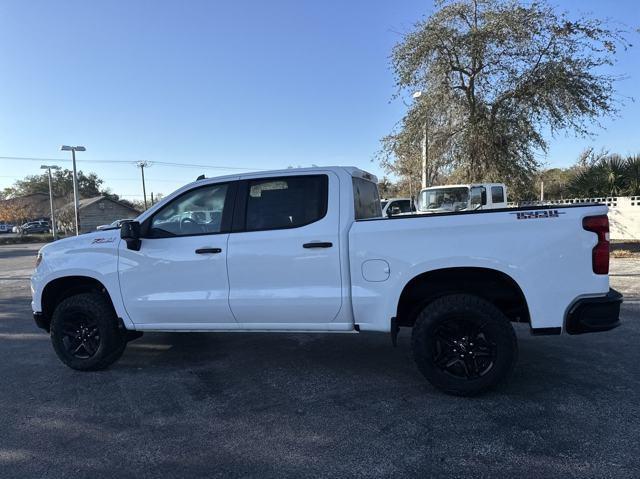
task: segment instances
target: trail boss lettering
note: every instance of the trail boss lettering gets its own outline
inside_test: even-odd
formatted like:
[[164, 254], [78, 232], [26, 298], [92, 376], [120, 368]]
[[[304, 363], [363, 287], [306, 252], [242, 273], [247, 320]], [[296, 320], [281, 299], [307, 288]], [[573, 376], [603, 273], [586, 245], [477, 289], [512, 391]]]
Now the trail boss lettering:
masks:
[[560, 212], [557, 210], [541, 210], [537, 211], [530, 211], [510, 213], [516, 215], [517, 220], [530, 219], [553, 218], [557, 218], [561, 214], [565, 214], [564, 212]]

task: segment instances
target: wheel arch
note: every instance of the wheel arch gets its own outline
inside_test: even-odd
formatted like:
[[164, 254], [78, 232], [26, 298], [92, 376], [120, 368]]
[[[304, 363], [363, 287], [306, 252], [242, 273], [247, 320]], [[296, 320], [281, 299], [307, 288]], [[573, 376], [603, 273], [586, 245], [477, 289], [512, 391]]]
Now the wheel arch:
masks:
[[501, 310], [511, 321], [530, 323], [529, 309], [524, 293], [516, 281], [509, 275], [499, 270], [483, 267], [451, 267], [432, 270], [418, 274], [406, 283], [399, 297], [396, 313], [396, 321], [398, 326], [405, 326], [412, 327], [419, 311], [432, 301], [447, 294], [455, 294], [460, 293], [473, 294], [489, 301]]
[[115, 314], [117, 314], [110, 294], [105, 285], [100, 281], [92, 277], [79, 275], [59, 277], [48, 282], [43, 289], [41, 299], [42, 315], [47, 324], [50, 323], [54, 310], [60, 302], [67, 298], [77, 294], [92, 292], [98, 293], [105, 297]]

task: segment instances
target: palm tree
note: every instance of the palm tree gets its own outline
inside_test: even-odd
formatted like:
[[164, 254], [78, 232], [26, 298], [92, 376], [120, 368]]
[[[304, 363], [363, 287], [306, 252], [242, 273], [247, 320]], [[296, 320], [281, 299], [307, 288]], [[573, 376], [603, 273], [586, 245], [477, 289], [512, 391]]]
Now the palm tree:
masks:
[[640, 195], [640, 154], [625, 159], [616, 154], [604, 156], [595, 163], [587, 166], [583, 166], [569, 184], [569, 190], [573, 195], [584, 197], [617, 196], [626, 195]]
[[611, 196], [619, 196], [626, 190], [625, 185], [627, 179], [625, 173], [625, 162], [620, 155], [614, 154], [603, 160], [600, 164], [602, 170], [601, 174], [606, 181], [606, 195]]
[[640, 155], [636, 154], [636, 155], [627, 157], [625, 164], [625, 170], [627, 178], [628, 183], [627, 188], [627, 194], [634, 196], [640, 195]]

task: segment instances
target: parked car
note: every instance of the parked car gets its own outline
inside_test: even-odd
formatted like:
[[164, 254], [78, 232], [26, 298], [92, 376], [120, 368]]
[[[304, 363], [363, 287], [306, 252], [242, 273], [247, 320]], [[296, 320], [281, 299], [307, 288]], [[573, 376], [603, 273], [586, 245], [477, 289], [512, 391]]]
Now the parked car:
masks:
[[[380, 332], [389, 334], [394, 345], [400, 328], [411, 328], [411, 347], [419, 370], [433, 385], [450, 394], [476, 395], [506, 380], [515, 365], [518, 348], [512, 322], [527, 323], [533, 335], [576, 334], [609, 330], [619, 325], [620, 294], [609, 288], [609, 255], [607, 206], [586, 204], [531, 207], [440, 214], [382, 217], [376, 177], [351, 166], [273, 171], [204, 179], [183, 187], [117, 230], [99, 231], [45, 245], [39, 252], [31, 282], [33, 295], [32, 306], [37, 325], [49, 331], [54, 349], [61, 361], [75, 370], [103, 370], [121, 356], [128, 341], [147, 331]], [[207, 215], [183, 216], [191, 211], [206, 211]]]
[[25, 235], [29, 234], [44, 233], [50, 233], [50, 228], [49, 223], [45, 221], [32, 221], [34, 222], [29, 222], [22, 225], [19, 230], [19, 233]]
[[14, 225], [7, 223], [4, 223], [0, 224], [0, 233], [11, 233], [13, 228], [14, 228]]
[[486, 184], [476, 184], [456, 185], [436, 186], [422, 189], [418, 198], [418, 210], [422, 213], [430, 213], [507, 208], [507, 190], [505, 185], [501, 183], [488, 183]]
[[123, 223], [129, 221], [133, 221], [130, 219], [118, 219], [109, 224], [101, 225], [100, 225], [95, 229], [99, 231], [100, 231], [112, 229], [119, 229]]
[[405, 214], [410, 214], [416, 212], [416, 208], [413, 199], [409, 198], [393, 198], [389, 199], [385, 199], [381, 200], [382, 215], [386, 217], [394, 215]]

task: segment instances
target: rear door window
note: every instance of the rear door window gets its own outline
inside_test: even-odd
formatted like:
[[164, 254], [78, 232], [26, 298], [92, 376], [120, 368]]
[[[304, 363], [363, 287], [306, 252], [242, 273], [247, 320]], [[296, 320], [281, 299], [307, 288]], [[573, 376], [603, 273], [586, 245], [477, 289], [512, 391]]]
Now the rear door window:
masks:
[[397, 206], [400, 208], [400, 212], [403, 213], [410, 213], [412, 210], [411, 206], [411, 201], [409, 200], [402, 200], [395, 202], [395, 206]]
[[492, 203], [503, 203], [504, 201], [504, 194], [503, 187], [499, 186], [492, 186], [491, 189], [492, 199]]
[[325, 216], [327, 211], [328, 177], [324, 175], [291, 176], [276, 178], [266, 178], [249, 181], [246, 209], [246, 231], [255, 231], [294, 228], [304, 226], [319, 220]]

